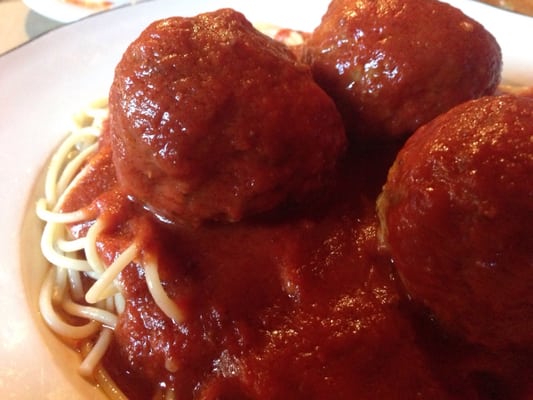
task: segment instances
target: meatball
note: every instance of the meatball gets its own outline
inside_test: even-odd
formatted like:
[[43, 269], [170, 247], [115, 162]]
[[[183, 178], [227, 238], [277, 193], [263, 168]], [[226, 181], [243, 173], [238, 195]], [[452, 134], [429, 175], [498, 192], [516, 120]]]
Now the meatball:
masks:
[[533, 99], [506, 95], [472, 100], [449, 111], [416, 131], [399, 153], [390, 171], [378, 203], [383, 239], [390, 252], [401, 279], [412, 298], [428, 307], [442, 324], [458, 335], [472, 342], [495, 348], [533, 348], [533, 230], [532, 226], [533, 202]]
[[493, 36], [478, 23], [451, 6], [436, 0], [333, 0], [319, 25], [306, 42], [304, 60], [311, 65], [315, 79], [335, 100], [342, 114], [349, 134], [355, 140], [387, 140], [406, 137], [421, 125], [458, 104], [468, 100], [493, 93], [499, 83], [501, 70], [501, 51]]
[[298, 61], [286, 46], [260, 33], [238, 12], [228, 8], [188, 18], [174, 17], [154, 22], [129, 46], [117, 66], [109, 97], [113, 156], [118, 181], [124, 191], [138, 200], [157, 215], [173, 222], [197, 224], [207, 220], [237, 221], [247, 216], [269, 210], [284, 202], [300, 200], [323, 185], [346, 146], [346, 136], [341, 118], [332, 99], [314, 82], [309, 67]]

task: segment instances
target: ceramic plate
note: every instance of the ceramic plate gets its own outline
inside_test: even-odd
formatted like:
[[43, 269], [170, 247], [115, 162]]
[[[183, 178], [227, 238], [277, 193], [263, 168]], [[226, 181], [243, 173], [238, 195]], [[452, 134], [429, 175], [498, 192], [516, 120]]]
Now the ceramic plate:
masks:
[[[0, 180], [2, 187], [0, 194], [0, 314], [4, 318], [0, 328], [0, 391], [2, 399], [101, 399], [103, 395], [77, 375], [78, 356], [67, 349], [43, 324], [37, 312], [37, 292], [44, 268], [39, 249], [39, 226], [33, 211], [40, 189], [37, 182], [50, 154], [69, 129], [71, 115], [92, 100], [106, 95], [112, 79], [114, 67], [128, 44], [153, 20], [174, 15], [186, 16], [229, 6], [241, 11], [253, 22], [267, 22], [296, 29], [311, 30], [317, 25], [328, 4], [328, 0], [272, 0], [261, 2], [242, 0], [198, 0], [194, 1], [158, 0], [104, 12], [58, 28], [0, 57]], [[533, 55], [532, 42], [524, 38], [533, 38], [533, 19], [465, 0], [451, 1], [483, 23], [494, 33], [503, 48], [504, 60], [504, 80], [511, 82], [533, 85]]]

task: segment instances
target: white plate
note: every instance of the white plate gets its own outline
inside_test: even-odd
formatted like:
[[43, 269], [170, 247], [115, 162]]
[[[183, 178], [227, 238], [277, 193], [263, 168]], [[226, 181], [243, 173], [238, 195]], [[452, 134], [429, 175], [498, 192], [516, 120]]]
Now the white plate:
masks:
[[[83, 0], [74, 1], [64, 0], [23, 0], [23, 2], [27, 7], [44, 16], [50, 19], [65, 23], [76, 21], [90, 15], [129, 4], [134, 4], [142, 0], [111, 0], [107, 1], [101, 7], [83, 5]], [[90, 4], [89, 0], [86, 4]]]
[[[126, 46], [153, 20], [174, 15], [190, 15], [223, 7], [231, 7], [241, 11], [252, 21], [272, 23], [297, 29], [310, 30], [317, 25], [329, 0], [274, 0], [253, 3], [247, 0], [202, 0], [190, 1], [162, 0], [144, 3], [99, 14], [52, 31], [29, 43], [0, 57], [0, 181], [4, 187], [0, 192], [0, 314], [3, 320], [0, 326], [0, 392], [3, 399], [102, 399], [100, 393], [81, 379], [75, 372], [77, 358], [45, 328], [36, 311], [36, 288], [42, 269], [37, 241], [39, 233], [33, 214], [33, 203], [36, 197], [34, 185], [49, 155], [70, 126], [70, 116], [89, 101], [107, 94], [114, 68]], [[533, 52], [528, 38], [533, 38], [533, 19], [499, 11], [496, 19], [493, 8], [464, 0], [453, 0], [472, 16], [481, 21], [496, 35], [504, 50], [505, 80], [533, 85]]]

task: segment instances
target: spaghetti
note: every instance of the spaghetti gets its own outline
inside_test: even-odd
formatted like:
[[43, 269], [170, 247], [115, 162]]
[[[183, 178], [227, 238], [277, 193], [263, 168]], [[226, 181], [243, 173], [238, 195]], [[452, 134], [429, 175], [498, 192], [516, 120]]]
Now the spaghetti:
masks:
[[[102, 366], [102, 360], [111, 343], [119, 314], [124, 311], [126, 301], [120, 290], [119, 275], [131, 262], [140, 265], [143, 270], [149, 292], [154, 302], [173, 323], [178, 324], [185, 319], [184, 313], [167, 294], [159, 276], [157, 255], [144, 251], [140, 238], [133, 238], [131, 242], [107, 267], [97, 249], [98, 238], [106, 228], [106, 222], [96, 207], [87, 204], [75, 210], [65, 209], [65, 201], [75, 188], [86, 183], [82, 181], [91, 171], [91, 161], [98, 151], [101, 134], [109, 114], [107, 97], [94, 102], [74, 116], [72, 130], [51, 157], [45, 178], [44, 195], [36, 204], [36, 213], [45, 224], [41, 240], [41, 251], [51, 266], [42, 285], [39, 298], [39, 307], [42, 317], [51, 330], [68, 342], [75, 341], [82, 357], [78, 372], [86, 378], [94, 380], [111, 399], [125, 399], [125, 395]], [[260, 24], [258, 29], [289, 45], [296, 46], [303, 44], [302, 33], [289, 30], [281, 30], [274, 25]], [[170, 399], [174, 397], [172, 388], [157, 388], [155, 398]], [[81, 237], [73, 238], [72, 225], [89, 226]], [[166, 368], [172, 370], [171, 361], [167, 359]]]
[[[94, 103], [74, 118], [74, 128], [52, 156], [45, 179], [44, 197], [37, 201], [36, 212], [39, 218], [45, 222], [41, 242], [42, 253], [51, 265], [41, 288], [39, 299], [39, 308], [43, 318], [52, 331], [65, 340], [81, 343], [79, 347], [82, 360], [79, 369], [81, 375], [94, 381], [111, 399], [126, 399], [125, 395], [113, 381], [100, 363], [111, 343], [118, 316], [124, 309], [125, 301], [116, 283], [116, 279], [122, 270], [133, 261], [145, 264], [147, 284], [156, 304], [174, 321], [181, 321], [184, 315], [166, 294], [160, 281], [155, 260], [145, 263], [140, 259], [139, 246], [134, 240], [110, 265], [105, 266], [96, 247], [97, 238], [105, 228], [105, 223], [89, 205], [74, 211], [65, 212], [63, 208], [66, 198], [72, 189], [83, 179], [90, 165], [90, 160], [97, 150], [99, 136], [107, 116], [107, 101], [103, 100]], [[91, 224], [85, 235], [79, 238], [72, 238], [70, 226], [82, 223]], [[86, 290], [88, 280], [90, 284]]]

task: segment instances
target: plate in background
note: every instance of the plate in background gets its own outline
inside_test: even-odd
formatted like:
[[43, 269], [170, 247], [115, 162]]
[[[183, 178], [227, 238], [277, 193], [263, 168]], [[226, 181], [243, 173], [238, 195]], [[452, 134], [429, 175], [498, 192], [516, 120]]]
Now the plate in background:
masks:
[[126, 5], [132, 5], [143, 0], [56, 0], [22, 0], [27, 7], [44, 16], [50, 19], [65, 23], [72, 22], [93, 14], [109, 10], [118, 7]]

